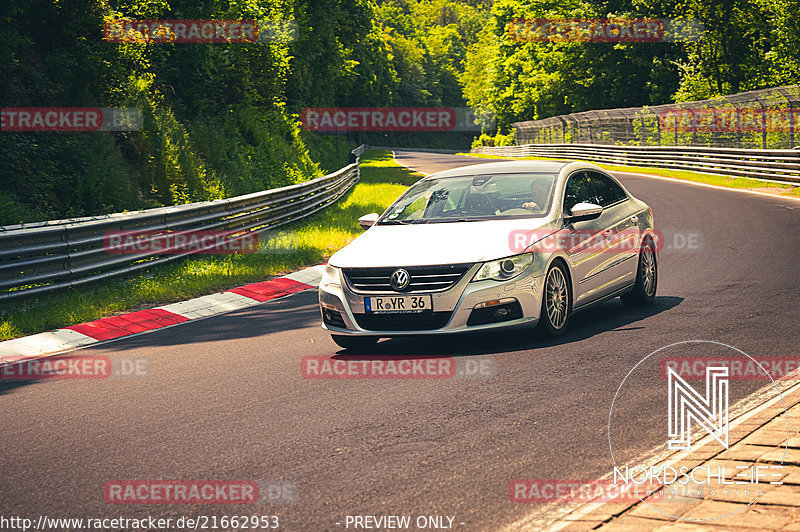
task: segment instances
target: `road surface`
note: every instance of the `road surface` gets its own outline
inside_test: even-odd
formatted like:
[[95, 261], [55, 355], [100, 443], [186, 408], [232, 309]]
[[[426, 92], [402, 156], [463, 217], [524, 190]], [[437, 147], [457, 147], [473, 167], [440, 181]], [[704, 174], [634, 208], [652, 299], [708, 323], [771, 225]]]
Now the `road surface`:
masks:
[[[796, 356], [800, 250], [800, 202], [630, 175], [619, 175], [631, 192], [652, 205], [658, 229], [701, 233], [701, 248], [661, 252], [658, 297], [653, 307], [629, 310], [616, 300], [574, 317], [567, 334], [553, 342], [522, 334], [493, 334], [477, 338], [383, 340], [375, 350], [376, 357], [454, 356], [459, 360], [490, 360], [496, 373], [493, 377], [437, 380], [308, 380], [300, 375], [300, 359], [311, 354], [347, 357], [321, 328], [314, 289], [240, 311], [81, 350], [82, 354], [148, 358], [152, 368], [150, 378], [2, 383], [0, 514], [33, 517], [177, 517], [189, 515], [279, 515], [282, 530], [345, 530], [346, 515], [409, 515], [453, 516], [456, 530], [495, 530], [538, 508], [509, 501], [508, 482], [522, 478], [596, 478], [610, 471], [606, 429], [610, 403], [623, 378], [638, 361], [658, 348], [683, 339], [707, 339], [730, 344], [754, 356]], [[109, 505], [102, 492], [109, 480], [283, 480], [298, 488], [294, 504], [233, 506]], [[639, 427], [619, 436], [619, 446], [634, 456], [665, 440], [645, 403], [616, 405], [621, 426]], [[481, 161], [461, 156], [400, 152], [397, 160], [425, 173]], [[738, 398], [764, 384], [760, 382], [738, 388]]]

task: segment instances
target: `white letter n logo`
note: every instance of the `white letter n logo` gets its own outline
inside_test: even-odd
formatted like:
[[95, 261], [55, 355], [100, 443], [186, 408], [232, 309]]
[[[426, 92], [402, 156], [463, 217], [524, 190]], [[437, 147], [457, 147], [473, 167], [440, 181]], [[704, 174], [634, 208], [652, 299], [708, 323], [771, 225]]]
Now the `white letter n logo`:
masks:
[[705, 397], [702, 396], [668, 365], [667, 369], [668, 389], [668, 430], [669, 434], [668, 445], [669, 449], [678, 449], [689, 450], [691, 446], [691, 420], [695, 422], [727, 449], [728, 445], [728, 367], [706, 367]]

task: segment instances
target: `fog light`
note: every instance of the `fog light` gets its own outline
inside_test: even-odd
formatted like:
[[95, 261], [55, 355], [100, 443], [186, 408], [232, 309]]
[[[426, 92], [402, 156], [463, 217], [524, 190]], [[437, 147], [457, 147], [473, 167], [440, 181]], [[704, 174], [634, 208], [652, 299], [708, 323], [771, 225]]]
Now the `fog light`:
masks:
[[322, 314], [323, 322], [328, 325], [341, 328], [347, 328], [345, 324], [342, 316], [340, 312], [334, 309], [323, 307], [322, 310]]
[[520, 303], [514, 298], [507, 298], [499, 300], [493, 300], [480, 303], [473, 308], [467, 322], [467, 326], [487, 324], [506, 321], [522, 318], [523, 315]]

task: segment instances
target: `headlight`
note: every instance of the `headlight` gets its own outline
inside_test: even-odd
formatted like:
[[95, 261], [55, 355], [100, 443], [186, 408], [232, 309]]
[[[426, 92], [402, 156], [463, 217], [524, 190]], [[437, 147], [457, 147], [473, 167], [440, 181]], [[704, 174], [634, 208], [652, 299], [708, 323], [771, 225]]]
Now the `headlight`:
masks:
[[521, 273], [531, 265], [533, 261], [533, 253], [525, 253], [485, 263], [476, 274], [471, 281], [477, 281], [489, 279], [504, 281], [515, 277]]
[[329, 264], [327, 264], [324, 269], [321, 280], [320, 285], [325, 285], [340, 286], [340, 282], [339, 269]]

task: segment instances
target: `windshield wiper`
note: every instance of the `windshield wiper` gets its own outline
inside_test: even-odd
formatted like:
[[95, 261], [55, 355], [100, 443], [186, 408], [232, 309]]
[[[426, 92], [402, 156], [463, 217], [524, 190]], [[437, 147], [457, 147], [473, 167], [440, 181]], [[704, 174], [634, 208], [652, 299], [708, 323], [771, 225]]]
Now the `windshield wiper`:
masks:
[[428, 220], [398, 220], [388, 220], [382, 221], [377, 225], [408, 225], [415, 224], [428, 223]]
[[464, 222], [471, 222], [486, 221], [489, 219], [481, 218], [441, 218], [443, 219], [430, 220], [430, 223], [443, 223]]

